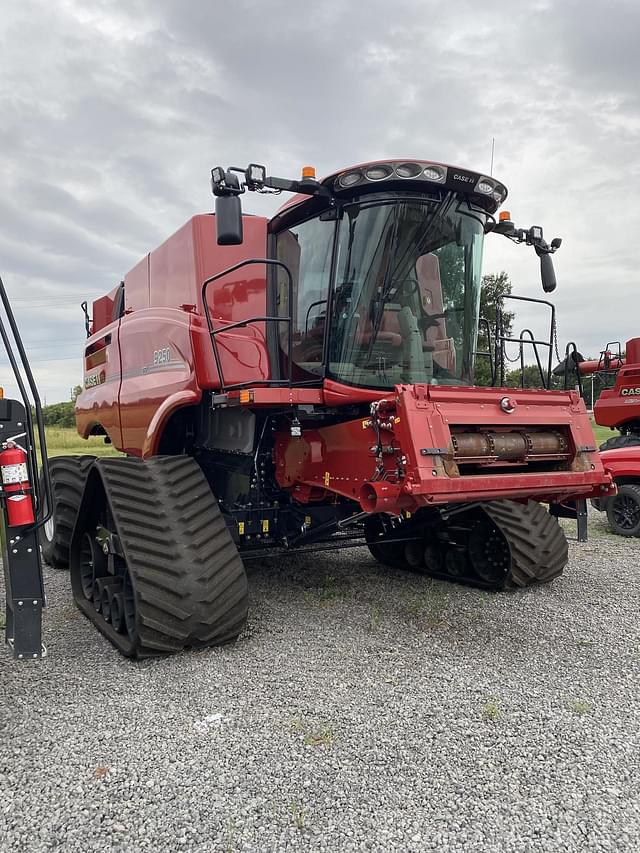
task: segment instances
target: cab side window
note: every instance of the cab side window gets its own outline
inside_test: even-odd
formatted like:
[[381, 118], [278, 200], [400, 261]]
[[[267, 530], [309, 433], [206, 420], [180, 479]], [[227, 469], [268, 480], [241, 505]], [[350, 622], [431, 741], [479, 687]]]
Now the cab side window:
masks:
[[[282, 232], [277, 237], [276, 258], [288, 266], [293, 278], [293, 304], [292, 309], [293, 361], [298, 373], [322, 375], [323, 342], [327, 313], [328, 295], [335, 228], [335, 222], [313, 219]], [[289, 312], [288, 297], [288, 280], [283, 270], [279, 269], [277, 281], [278, 316], [287, 316]], [[279, 334], [282, 348], [286, 351], [288, 330], [286, 324], [282, 323]]]

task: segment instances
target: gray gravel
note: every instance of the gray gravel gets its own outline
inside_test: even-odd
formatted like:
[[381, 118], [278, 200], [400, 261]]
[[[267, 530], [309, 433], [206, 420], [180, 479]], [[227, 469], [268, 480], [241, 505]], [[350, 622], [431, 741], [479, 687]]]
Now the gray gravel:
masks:
[[640, 729], [639, 664], [640, 542], [611, 537], [596, 514], [589, 544], [571, 543], [571, 562], [563, 578], [538, 590], [495, 595], [382, 569], [362, 550], [271, 562], [251, 569], [252, 608], [247, 632], [235, 646], [140, 663], [124, 661], [73, 607], [66, 573], [47, 570], [46, 660], [20, 665], [0, 655], [0, 849], [19, 851], [361, 851], [637, 851], [640, 847]]

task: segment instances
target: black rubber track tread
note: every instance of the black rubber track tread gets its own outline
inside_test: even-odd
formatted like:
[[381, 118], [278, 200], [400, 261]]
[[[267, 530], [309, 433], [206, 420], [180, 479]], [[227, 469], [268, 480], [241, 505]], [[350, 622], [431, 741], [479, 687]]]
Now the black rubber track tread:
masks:
[[[62, 456], [49, 459], [49, 465], [52, 494], [54, 530], [52, 539], [48, 540], [43, 529], [41, 529], [40, 540], [45, 561], [55, 568], [67, 568], [69, 564], [69, 546], [87, 476], [96, 457], [89, 455], [78, 455], [76, 456]], [[44, 485], [41, 478], [40, 492], [44, 495]]]
[[602, 451], [632, 446], [640, 446], [640, 437], [632, 435], [619, 435], [611, 437], [600, 445], [599, 450]]
[[166, 456], [143, 461], [138, 459], [100, 459], [96, 463], [134, 586], [137, 608], [137, 640], [134, 647], [126, 648], [127, 639], [95, 622], [124, 654], [145, 657], [175, 652], [184, 648], [223, 644], [237, 638], [246, 622], [248, 603], [247, 579], [243, 564], [204, 474], [192, 458], [184, 456]]
[[526, 504], [505, 500], [488, 502], [482, 506], [506, 538], [510, 548], [512, 559], [511, 570], [507, 582], [508, 586], [522, 587], [537, 583], [550, 582], [561, 574], [568, 561], [568, 545], [564, 531], [556, 519], [539, 503], [531, 500]]

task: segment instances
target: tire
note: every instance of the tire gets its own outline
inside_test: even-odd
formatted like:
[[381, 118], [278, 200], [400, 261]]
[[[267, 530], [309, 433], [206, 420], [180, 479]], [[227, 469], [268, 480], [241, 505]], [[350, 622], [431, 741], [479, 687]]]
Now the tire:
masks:
[[[67, 569], [69, 562], [69, 548], [74, 525], [88, 473], [95, 459], [93, 455], [53, 457], [49, 462], [53, 508], [52, 515], [48, 522], [40, 528], [39, 535], [44, 560], [54, 568]], [[43, 512], [48, 510], [44, 496], [44, 478], [41, 473], [40, 482], [40, 493], [43, 497]]]
[[511, 501], [491, 501], [483, 507], [509, 543], [512, 558], [510, 574], [506, 586], [523, 587], [541, 583], [548, 583], [561, 575], [568, 560], [568, 544], [563, 530], [557, 520], [539, 503], [530, 500], [526, 505]]
[[640, 485], [630, 484], [619, 485], [617, 495], [607, 499], [606, 512], [609, 524], [614, 533], [626, 537], [640, 537]]
[[[188, 648], [219, 645], [235, 640], [245, 625], [248, 608], [247, 580], [244, 566], [210, 486], [198, 464], [188, 456], [168, 456], [149, 459], [98, 459], [90, 473], [81, 503], [71, 545], [71, 583], [77, 606], [124, 656], [142, 658], [169, 654]], [[109, 573], [123, 585], [113, 588], [117, 614], [116, 627], [95, 610], [83, 583], [83, 570], [95, 569], [97, 552], [89, 557], [94, 542], [104, 545]], [[97, 581], [105, 586], [104, 575]]]
[[614, 436], [608, 439], [600, 445], [599, 450], [603, 451], [626, 447], [633, 446], [640, 446], [640, 437], [633, 435], [617, 435], [619, 436]]

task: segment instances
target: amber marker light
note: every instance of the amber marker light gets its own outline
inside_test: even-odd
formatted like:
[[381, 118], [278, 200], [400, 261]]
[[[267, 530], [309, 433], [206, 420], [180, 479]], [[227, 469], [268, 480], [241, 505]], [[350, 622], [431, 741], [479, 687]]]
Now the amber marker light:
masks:
[[510, 221], [511, 220], [511, 216], [509, 211], [501, 211], [499, 215], [499, 221], [501, 222], [506, 221]]

